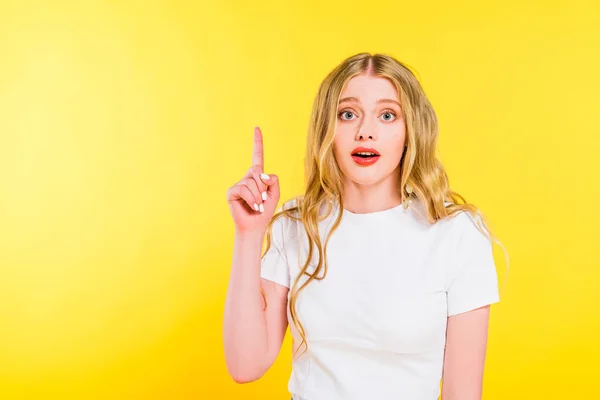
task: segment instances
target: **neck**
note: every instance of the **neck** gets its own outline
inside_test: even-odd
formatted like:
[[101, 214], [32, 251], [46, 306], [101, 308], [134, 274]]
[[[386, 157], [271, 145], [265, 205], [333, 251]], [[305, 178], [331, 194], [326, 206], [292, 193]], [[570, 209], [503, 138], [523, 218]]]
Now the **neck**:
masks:
[[344, 204], [344, 209], [354, 213], [366, 213], [382, 211], [392, 208], [401, 204], [401, 195], [398, 189], [399, 178], [398, 173], [393, 173], [383, 180], [374, 184], [366, 185], [361, 184], [347, 180], [344, 186], [343, 200]]

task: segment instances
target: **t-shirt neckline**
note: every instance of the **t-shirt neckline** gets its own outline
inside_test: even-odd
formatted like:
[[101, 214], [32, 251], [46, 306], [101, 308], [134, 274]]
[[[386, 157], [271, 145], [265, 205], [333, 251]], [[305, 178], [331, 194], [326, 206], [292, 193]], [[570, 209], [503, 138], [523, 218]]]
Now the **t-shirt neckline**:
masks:
[[348, 216], [351, 218], [369, 219], [374, 218], [386, 217], [390, 215], [399, 212], [404, 213], [407, 211], [402, 203], [394, 206], [386, 209], [377, 211], [362, 213], [356, 213], [351, 211], [344, 208], [343, 211], [343, 216]]

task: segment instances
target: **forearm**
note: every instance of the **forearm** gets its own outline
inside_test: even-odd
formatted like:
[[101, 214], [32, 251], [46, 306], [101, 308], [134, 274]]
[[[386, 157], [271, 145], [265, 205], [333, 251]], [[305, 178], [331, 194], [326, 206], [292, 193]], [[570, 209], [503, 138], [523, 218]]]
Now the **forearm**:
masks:
[[268, 350], [266, 315], [264, 311], [264, 301], [261, 294], [260, 285], [260, 263], [264, 234], [235, 234], [234, 247], [231, 271], [224, 312], [224, 341], [226, 362], [229, 371], [236, 381], [249, 381], [257, 379], [263, 374]]

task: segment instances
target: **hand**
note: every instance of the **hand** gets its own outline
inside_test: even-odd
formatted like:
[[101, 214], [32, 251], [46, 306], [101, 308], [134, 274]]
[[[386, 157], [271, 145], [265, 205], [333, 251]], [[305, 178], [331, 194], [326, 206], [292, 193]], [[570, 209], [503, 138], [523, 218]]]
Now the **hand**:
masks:
[[264, 233], [276, 209], [280, 194], [278, 176], [271, 174], [264, 174], [263, 170], [264, 166], [263, 140], [261, 131], [257, 126], [254, 131], [254, 143], [252, 161], [252, 166], [241, 180], [228, 189], [227, 198], [237, 233], [247, 233], [251, 232]]

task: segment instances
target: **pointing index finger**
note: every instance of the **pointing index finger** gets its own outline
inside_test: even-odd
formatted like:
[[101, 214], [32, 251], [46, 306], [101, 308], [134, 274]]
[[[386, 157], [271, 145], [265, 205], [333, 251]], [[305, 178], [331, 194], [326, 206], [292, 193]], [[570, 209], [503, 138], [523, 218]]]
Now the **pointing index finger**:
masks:
[[253, 148], [252, 165], [261, 167], [260, 168], [263, 172], [264, 164], [263, 140], [261, 129], [259, 127], [255, 127], [254, 132], [254, 143]]

